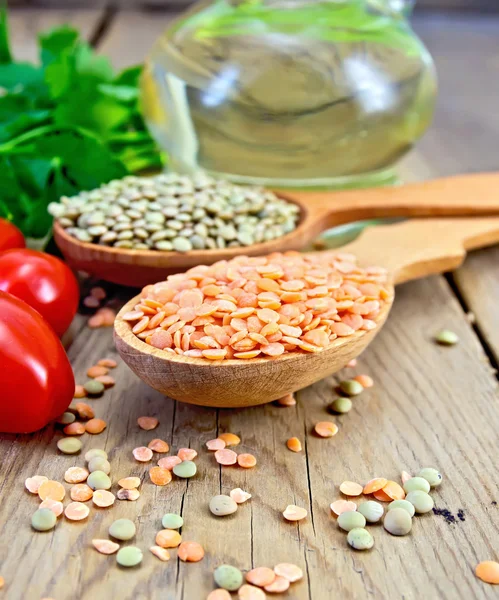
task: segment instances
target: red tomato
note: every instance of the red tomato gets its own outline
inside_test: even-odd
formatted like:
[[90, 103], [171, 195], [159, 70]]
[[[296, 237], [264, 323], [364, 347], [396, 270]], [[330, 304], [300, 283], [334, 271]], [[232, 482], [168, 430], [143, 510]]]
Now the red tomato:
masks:
[[77, 281], [69, 267], [60, 260], [48, 254], [28, 249], [11, 249], [0, 254], [0, 289], [21, 299], [39, 312], [53, 328], [58, 336], [62, 336], [69, 326], [77, 310], [79, 298], [79, 290]]
[[53, 330], [38, 312], [16, 297], [0, 291], [0, 390], [0, 431], [11, 433], [28, 433], [38, 430], [64, 412], [72, 401], [75, 385], [72, 369], [63, 347]]
[[25, 248], [25, 241], [23, 235], [19, 229], [9, 221], [4, 219], [0, 219], [0, 251], [9, 249], [14, 248]]

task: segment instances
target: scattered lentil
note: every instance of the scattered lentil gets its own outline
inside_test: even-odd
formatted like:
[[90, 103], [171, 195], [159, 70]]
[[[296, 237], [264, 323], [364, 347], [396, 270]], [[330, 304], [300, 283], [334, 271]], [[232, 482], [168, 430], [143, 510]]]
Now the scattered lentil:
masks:
[[88, 463], [93, 458], [97, 456], [100, 456], [106, 459], [109, 458], [107, 454], [104, 450], [100, 449], [91, 449], [85, 453], [85, 459]]
[[100, 456], [96, 456], [88, 462], [88, 469], [91, 473], [97, 471], [101, 471], [109, 475], [111, 470], [111, 466], [108, 460]]
[[[196, 464], [193, 461], [185, 460], [179, 464], [178, 464], [173, 467], [173, 473], [177, 476], [181, 478], [191, 478], [196, 474], [197, 470]], [[165, 470], [169, 472], [166, 468]]]
[[214, 455], [217, 462], [222, 465], [227, 466], [232, 465], [237, 463], [237, 454], [233, 451], [229, 449], [222, 449], [216, 451]]
[[438, 487], [442, 482], [442, 476], [438, 470], [433, 468], [422, 468], [416, 476], [426, 479], [430, 485], [431, 488]]
[[408, 480], [412, 478], [412, 477], [408, 472], [404, 471], [402, 471], [401, 476], [402, 485], [404, 485]]
[[56, 516], [57, 517], [61, 515], [64, 509], [62, 502], [53, 500], [50, 498], [48, 498], [41, 502], [39, 508], [47, 508], [53, 512]]
[[437, 343], [441, 345], [445, 345], [449, 346], [457, 344], [459, 342], [459, 338], [457, 334], [449, 330], [442, 330], [436, 334], [434, 338]]
[[361, 503], [357, 508], [358, 512], [362, 514], [365, 518], [367, 522], [372, 523], [379, 522], [382, 517], [384, 513], [384, 509], [382, 505], [377, 502], [370, 500]]
[[360, 496], [363, 492], [363, 486], [357, 483], [349, 481], [345, 481], [341, 483], [339, 488], [341, 493], [347, 496]]
[[323, 422], [319, 422], [315, 425], [314, 429], [317, 435], [321, 437], [326, 438], [333, 437], [338, 431], [338, 426], [332, 422], [325, 421]]
[[140, 492], [136, 489], [130, 489], [132, 490], [124, 489], [120, 489], [117, 493], [117, 497], [119, 500], [123, 500], [136, 501], [140, 496]]
[[363, 388], [368, 388], [373, 387], [374, 383], [373, 379], [370, 376], [362, 374], [354, 377], [354, 380], [361, 384]]
[[97, 377], [107, 375], [109, 371], [106, 367], [98, 365], [94, 365], [88, 369], [86, 374], [90, 378], [94, 379]]
[[183, 518], [179, 515], [172, 513], [168, 513], [163, 516], [162, 521], [162, 525], [164, 529], [170, 529], [175, 530], [180, 528], [183, 526], [184, 522]]
[[430, 495], [420, 490], [410, 491], [406, 496], [406, 500], [412, 504], [413, 504], [416, 513], [423, 514], [432, 511], [434, 506], [434, 502]]
[[232, 433], [223, 433], [218, 436], [218, 439], [224, 440], [226, 447], [239, 445], [241, 441], [240, 437]]
[[206, 600], [231, 600], [231, 596], [229, 592], [226, 590], [221, 588], [217, 588], [219, 589], [214, 590], [208, 594]]
[[373, 494], [373, 493], [383, 489], [386, 484], [387, 486], [388, 480], [384, 478], [374, 478], [365, 484], [363, 491], [364, 494]]
[[155, 540], [156, 544], [157, 545], [163, 548], [175, 548], [179, 546], [182, 540], [181, 535], [176, 531], [169, 529], [163, 529], [157, 533]]
[[76, 418], [74, 414], [70, 412], [64, 412], [63, 414], [59, 416], [56, 420], [57, 423], [63, 425], [68, 425], [74, 422]]
[[86, 422], [85, 428], [88, 433], [93, 434], [98, 434], [102, 432], [107, 426], [106, 422], [101, 419], [93, 418]]
[[216, 568], [214, 572], [214, 579], [217, 585], [226, 590], [231, 591], [235, 591], [239, 589], [243, 583], [243, 573], [238, 569], [230, 565], [223, 564]]
[[244, 491], [240, 488], [236, 488], [232, 490], [231, 489], [230, 496], [237, 504], [241, 504], [245, 502], [250, 499], [252, 495], [245, 491]]
[[139, 548], [132, 546], [129, 546], [122, 548], [118, 551], [116, 560], [119, 565], [123, 567], [133, 567], [139, 565], [142, 561], [143, 557], [143, 553]]
[[391, 534], [395, 536], [403, 536], [408, 534], [412, 528], [412, 519], [409, 513], [403, 508], [394, 507], [396, 508], [389, 509], [384, 519], [383, 524], [384, 528]]
[[101, 395], [104, 391], [105, 387], [103, 383], [95, 380], [91, 379], [84, 384], [84, 389], [88, 395], [93, 396], [97, 396]]
[[116, 360], [108, 358], [103, 358], [105, 359], [100, 359], [97, 363], [97, 365], [102, 366], [109, 368], [116, 368], [118, 364]]
[[277, 574], [271, 569], [267, 567], [258, 567], [253, 569], [246, 573], [246, 580], [251, 584], [259, 587], [263, 587], [273, 582]]
[[392, 500], [405, 499], [405, 493], [402, 487], [398, 483], [394, 481], [388, 480], [386, 484], [381, 491], [385, 494]]
[[417, 490], [420, 490], [428, 494], [430, 490], [430, 485], [428, 481], [421, 477], [413, 477], [404, 483], [403, 488], [406, 493]]
[[353, 511], [357, 511], [357, 506], [354, 502], [341, 499], [330, 504], [330, 508], [333, 513], [337, 516], [345, 512]]
[[47, 531], [54, 528], [57, 522], [57, 518], [53, 511], [48, 508], [39, 508], [33, 515], [31, 520], [31, 524], [34, 529], [38, 531]]
[[160, 453], [165, 453], [169, 451], [169, 444], [165, 441], [157, 438], [150, 441], [147, 447], [153, 451], [153, 452]]
[[256, 458], [251, 454], [245, 453], [244, 453], [237, 456], [237, 462], [240, 467], [248, 469], [248, 468], [252, 468], [256, 466], [257, 462]]
[[355, 368], [357, 365], [357, 359], [351, 359], [345, 366], [345, 368]]
[[48, 481], [48, 477], [36, 475], [31, 477], [30, 477], [25, 480], [25, 486], [28, 491], [33, 494], [38, 494], [39, 489], [42, 483]]
[[89, 405], [85, 403], [81, 402], [78, 402], [74, 407], [80, 419], [91, 419], [95, 417], [95, 413], [92, 407]]
[[226, 445], [225, 441], [219, 438], [218, 438], [207, 441], [206, 444], [207, 449], [211, 451], [215, 451], [225, 449]]
[[90, 474], [87, 479], [87, 484], [91, 489], [96, 490], [107, 490], [111, 488], [111, 481], [108, 475], [102, 471], [97, 470], [91, 473]]
[[284, 518], [289, 521], [298, 521], [304, 519], [307, 515], [307, 510], [301, 507], [294, 505], [288, 505], [283, 513]]
[[196, 458], [198, 454], [194, 449], [186, 448], [180, 448], [177, 454], [179, 458], [183, 461], [193, 461], [195, 457]]
[[153, 454], [152, 450], [146, 447], [142, 446], [142, 447], [135, 448], [132, 452], [135, 459], [140, 462], [148, 462], [152, 459], [153, 455]]
[[41, 484], [38, 490], [38, 494], [41, 500], [45, 500], [49, 498], [56, 501], [62, 501], [65, 496], [65, 490], [64, 486], [60, 483], [56, 481], [52, 480], [47, 480]]
[[273, 582], [271, 584], [264, 586], [264, 590], [270, 593], [282, 593], [288, 590], [290, 586], [290, 581], [286, 578], [282, 576], [277, 575]]
[[339, 386], [342, 392], [350, 396], [356, 396], [362, 393], [364, 389], [363, 385], [359, 382], [355, 380], [345, 380], [340, 382]]
[[168, 456], [170, 457], [165, 457], [159, 460], [158, 462], [158, 466], [165, 468], [171, 471], [177, 465], [181, 464], [182, 460], [177, 456]]
[[87, 392], [84, 387], [84, 386], [77, 384], [75, 387], [74, 398], [82, 398], [87, 396]]
[[238, 593], [238, 600], [265, 600], [266, 596], [264, 591], [261, 589], [252, 585], [244, 584], [239, 588]]
[[67, 435], [80, 435], [84, 434], [86, 430], [85, 425], [79, 422], [73, 422], [63, 427], [63, 432]]
[[343, 397], [339, 397], [334, 400], [330, 406], [330, 410], [336, 413], [343, 414], [348, 413], [351, 409], [353, 405], [352, 401], [348, 398]]
[[171, 472], [167, 469], [157, 466], [155, 466], [149, 470], [149, 476], [152, 483], [158, 486], [162, 486], [166, 485], [171, 482], [172, 478]]
[[405, 499], [401, 500], [395, 500], [390, 503], [387, 508], [388, 511], [392, 510], [396, 508], [399, 508], [407, 511], [411, 518], [413, 517], [415, 513], [415, 509], [413, 505], [408, 501]]
[[296, 405], [296, 400], [293, 393], [290, 393], [285, 396], [281, 397], [280, 399], [276, 400], [276, 403], [281, 406], [292, 406]]
[[157, 418], [153, 417], [142, 416], [137, 419], [137, 422], [140, 428], [145, 430], [147, 431], [155, 429], [159, 424], [159, 420]]
[[279, 576], [283, 577], [292, 583], [301, 580], [303, 577], [303, 572], [301, 568], [296, 565], [289, 563], [280, 563], [274, 567], [274, 572]]
[[211, 499], [209, 504], [209, 508], [212, 514], [216, 516], [226, 516], [235, 513], [237, 510], [238, 506], [234, 499], [229, 496], [225, 495], [216, 495]]
[[301, 442], [298, 438], [294, 437], [292, 437], [287, 440], [286, 444], [288, 449], [294, 452], [298, 452], [302, 451], [302, 446]]
[[156, 545], [149, 548], [149, 549], [153, 555], [154, 555], [162, 561], [165, 562], [169, 560], [170, 558], [170, 554], [167, 549], [163, 548], [159, 546]]
[[364, 528], [366, 525], [366, 519], [362, 513], [355, 511], [349, 511], [341, 513], [338, 517], [337, 522], [339, 527], [345, 531], [350, 531], [356, 528]]
[[372, 548], [374, 545], [374, 540], [372, 536], [366, 529], [360, 528], [356, 528], [349, 531], [347, 537], [347, 542], [350, 546], [356, 550], [366, 550]]
[[499, 563], [494, 561], [483, 561], [476, 566], [475, 572], [476, 576], [483, 581], [487, 583], [494, 584], [499, 584]]
[[93, 539], [92, 544], [97, 551], [102, 554], [109, 555], [116, 553], [120, 548], [119, 544], [106, 539]]
[[135, 524], [131, 520], [122, 518], [114, 521], [109, 528], [109, 535], [117, 539], [125, 541], [129, 540], [135, 536], [136, 530]]
[[106, 389], [114, 386], [116, 382], [114, 378], [112, 376], [108, 375], [102, 375], [95, 378], [95, 381], [102, 383]]
[[77, 521], [86, 519], [88, 517], [90, 510], [87, 505], [80, 502], [73, 502], [68, 504], [64, 511], [65, 516], [70, 520]]
[[74, 501], [84, 502], [90, 500], [93, 496], [93, 490], [87, 484], [81, 483], [83, 484], [77, 484], [73, 486], [70, 490], [70, 498]]
[[141, 479], [138, 477], [125, 477], [127, 478], [123, 478], [118, 481], [118, 485], [127, 490], [129, 490], [134, 489], [139, 487], [141, 483]]
[[200, 544], [196, 542], [188, 541], [184, 541], [179, 545], [177, 554], [179, 559], [185, 562], [198, 562], [203, 559], [204, 555], [204, 550]]
[[89, 474], [89, 472], [87, 469], [79, 467], [71, 467], [66, 470], [64, 477], [65, 481], [69, 483], [80, 483], [86, 481]]
[[373, 496], [378, 500], [384, 502], [391, 502], [392, 498], [385, 493], [382, 489], [381, 489], [374, 492], [373, 491]]
[[104, 508], [111, 507], [114, 503], [116, 498], [114, 494], [106, 490], [101, 489], [94, 491], [92, 499], [94, 504], [99, 507]]

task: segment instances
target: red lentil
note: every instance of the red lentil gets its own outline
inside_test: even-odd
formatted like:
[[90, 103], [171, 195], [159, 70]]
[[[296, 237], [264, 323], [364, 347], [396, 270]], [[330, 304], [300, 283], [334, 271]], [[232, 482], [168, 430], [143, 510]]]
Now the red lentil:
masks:
[[95, 380], [98, 381], [103, 384], [105, 388], [109, 388], [114, 386], [116, 382], [114, 378], [112, 376], [108, 375], [103, 375], [95, 377]]
[[264, 587], [265, 591], [272, 593], [282, 593], [288, 590], [290, 586], [290, 581], [284, 577], [278, 575], [271, 584]]
[[169, 451], [169, 445], [167, 442], [160, 439], [154, 439], [149, 442], [148, 447], [150, 449], [158, 453], [165, 453]]
[[231, 446], [235, 446], [239, 444], [240, 444], [241, 440], [238, 436], [232, 433], [223, 433], [218, 436], [218, 439], [220, 439], [224, 441], [227, 447]]
[[276, 401], [278, 405], [283, 406], [292, 406], [296, 405], [296, 400], [293, 393], [290, 393]]
[[252, 585], [244, 584], [239, 588], [238, 593], [238, 600], [265, 600], [266, 598], [265, 592], [261, 589]]
[[168, 561], [170, 558], [170, 553], [166, 549], [159, 546], [151, 546], [150, 549], [151, 553], [164, 562]]
[[166, 485], [171, 482], [172, 476], [170, 470], [163, 468], [159, 466], [152, 467], [149, 472], [149, 475], [152, 482], [153, 483], [158, 486], [162, 486]]
[[107, 358], [103, 358], [105, 359], [100, 359], [97, 363], [97, 365], [102, 366], [109, 368], [116, 368], [117, 366], [117, 362], [113, 359]]
[[251, 584], [259, 587], [263, 587], [272, 583], [276, 577], [276, 573], [271, 569], [267, 567], [258, 567], [253, 569], [246, 573], [246, 580]]
[[211, 451], [215, 451], [223, 449], [227, 446], [224, 440], [219, 438], [217, 438], [207, 441], [206, 444], [207, 449]]
[[36, 475], [26, 479], [25, 482], [25, 486], [28, 491], [33, 494], [38, 494], [39, 489], [42, 483], [48, 481], [48, 477]]
[[93, 496], [93, 491], [88, 485], [84, 483], [80, 483], [73, 486], [70, 490], [70, 498], [74, 501], [84, 502], [90, 500]]
[[185, 541], [180, 544], [178, 548], [178, 558], [185, 562], [199, 562], [204, 556], [204, 550], [200, 544], [196, 542], [189, 541]]
[[289, 563], [280, 563], [274, 567], [274, 572], [279, 576], [283, 577], [289, 581], [294, 582], [298, 581], [303, 578], [303, 572], [301, 568], [296, 565]]
[[499, 584], [499, 563], [494, 561], [483, 561], [476, 566], [475, 572], [476, 576], [483, 581], [487, 583], [495, 584]]
[[97, 551], [102, 554], [109, 555], [115, 553], [119, 550], [120, 546], [119, 544], [110, 540], [104, 539], [93, 539], [92, 544]]
[[74, 408], [77, 413], [79, 418], [84, 419], [91, 419], [95, 417], [95, 413], [92, 407], [86, 403], [80, 402], [74, 406]]
[[354, 380], [358, 382], [365, 388], [369, 388], [373, 386], [374, 382], [372, 378], [367, 375], [359, 375], [354, 377]]
[[138, 477], [125, 477], [127, 478], [123, 478], [118, 481], [118, 485], [125, 489], [129, 490], [131, 489], [135, 489], [139, 487], [141, 483], [141, 479]]
[[330, 507], [333, 513], [338, 516], [344, 512], [357, 511], [357, 506], [354, 502], [341, 499], [331, 503]]
[[47, 508], [50, 510], [58, 517], [61, 515], [64, 509], [62, 502], [54, 500], [50, 499], [52, 498], [48, 498], [41, 502], [39, 508]]
[[237, 464], [243, 468], [252, 468], [257, 465], [257, 461], [256, 459], [252, 454], [244, 453], [237, 456]]
[[293, 505], [288, 505], [283, 514], [286, 520], [291, 521], [298, 521], [304, 519], [307, 515], [307, 510], [301, 507]]
[[138, 417], [137, 422], [140, 428], [146, 430], [146, 431], [155, 429], [158, 425], [159, 424], [159, 420], [154, 417], [150, 417], [144, 416], [139, 418]]
[[299, 452], [302, 450], [302, 446], [301, 442], [298, 438], [294, 437], [292, 437], [287, 440], [286, 444], [289, 450], [293, 451], [294, 452]]
[[241, 504], [245, 502], [251, 498], [251, 494], [245, 491], [240, 488], [236, 488], [232, 490], [231, 489], [230, 496], [237, 504]]
[[315, 425], [314, 430], [318, 436], [326, 438], [334, 436], [338, 431], [338, 427], [335, 423], [331, 422], [320, 422]]
[[177, 456], [168, 456], [170, 457], [165, 457], [159, 460], [158, 462], [158, 466], [170, 470], [171, 472], [176, 465], [181, 463], [183, 461]]
[[83, 398], [87, 396], [87, 392], [86, 391], [82, 385], [77, 384], [75, 387], [74, 398]]
[[158, 532], [155, 540], [157, 545], [163, 548], [175, 548], [179, 546], [182, 540], [181, 535], [177, 531], [165, 529]]
[[363, 493], [367, 495], [367, 494], [371, 494], [378, 491], [383, 489], [388, 482], [385, 478], [375, 478], [366, 483], [363, 489]]
[[123, 500], [136, 501], [140, 496], [140, 492], [136, 489], [120, 489], [117, 493], [117, 497], [119, 500]]
[[64, 478], [66, 482], [74, 484], [84, 482], [87, 478], [90, 472], [86, 468], [76, 467], [69, 467], [65, 473]]
[[84, 424], [77, 422], [73, 422], [63, 428], [63, 432], [67, 435], [81, 435], [85, 433], [86, 429]]
[[[247, 359], [262, 355], [272, 358], [289, 351], [318, 352], [339, 336], [353, 335], [356, 330], [376, 327], [376, 318], [389, 293], [385, 287], [386, 271], [379, 268], [362, 269], [356, 265], [356, 257], [346, 254], [330, 254], [306, 255], [295, 252], [275, 253], [265, 257], [240, 256], [230, 261], [195, 267], [184, 273], [169, 276], [166, 281], [147, 286], [143, 289], [140, 302], [123, 317], [132, 324], [132, 331], [147, 343], [160, 349], [169, 349], [181, 354], [213, 360], [222, 360], [230, 358]], [[251, 336], [254, 332], [262, 337]]]
[[87, 421], [85, 427], [86, 431], [91, 434], [98, 434], [102, 432], [107, 426], [106, 422], [100, 419], [94, 418]]
[[38, 495], [42, 501], [48, 498], [58, 501], [62, 501], [65, 496], [65, 490], [64, 486], [60, 483], [56, 481], [52, 480], [47, 480], [41, 484], [38, 490]]
[[349, 496], [360, 496], [363, 492], [363, 486], [357, 483], [349, 481], [344, 481], [340, 486], [340, 490], [344, 495]]
[[88, 517], [90, 510], [88, 506], [80, 502], [72, 502], [65, 508], [64, 513], [66, 517], [70, 520], [77, 521], [86, 519]]
[[225, 466], [233, 465], [237, 463], [237, 454], [233, 451], [229, 449], [222, 449], [215, 452], [215, 458], [218, 463]]
[[148, 448], [143, 446], [144, 447], [139, 447], [134, 449], [132, 452], [135, 459], [140, 462], [148, 462], [152, 459], [153, 455], [153, 454], [152, 450]]
[[191, 461], [195, 459], [193, 458], [196, 458], [198, 454], [194, 449], [186, 448], [180, 448], [177, 454], [179, 458], [183, 461]]
[[95, 378], [99, 376], [107, 375], [108, 374], [108, 370], [105, 366], [94, 365], [88, 369], [86, 375], [90, 378]]

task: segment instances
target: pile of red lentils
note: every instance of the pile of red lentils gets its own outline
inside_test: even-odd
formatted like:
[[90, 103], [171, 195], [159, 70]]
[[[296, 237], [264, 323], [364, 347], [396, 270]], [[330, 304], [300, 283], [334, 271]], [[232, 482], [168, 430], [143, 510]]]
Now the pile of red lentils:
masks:
[[287, 352], [320, 352], [337, 338], [350, 336], [359, 330], [369, 330], [376, 327], [376, 319], [384, 303], [390, 298], [385, 270], [378, 267], [364, 269], [358, 266], [354, 255], [321, 253], [315, 256], [290, 252], [283, 254], [277, 253], [264, 257], [238, 257], [229, 261], [221, 261], [210, 266], [197, 266], [184, 273], [169, 276], [166, 281], [145, 287], [136, 306], [122, 317], [131, 323], [133, 332], [138, 338], [159, 349], [190, 357], [214, 360], [280, 356]]

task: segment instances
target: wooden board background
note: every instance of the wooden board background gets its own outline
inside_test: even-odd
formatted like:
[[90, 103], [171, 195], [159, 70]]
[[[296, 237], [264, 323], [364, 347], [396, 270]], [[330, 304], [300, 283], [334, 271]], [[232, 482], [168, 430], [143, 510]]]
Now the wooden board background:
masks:
[[[212, 586], [212, 570], [224, 561], [245, 569], [289, 560], [302, 566], [307, 576], [285, 596], [293, 600], [430, 599], [461, 600], [496, 598], [497, 590], [478, 581], [472, 573], [477, 561], [499, 558], [499, 494], [497, 485], [498, 395], [496, 375], [499, 341], [495, 291], [499, 291], [498, 248], [474, 254], [457, 273], [405, 285], [398, 289], [394, 310], [384, 330], [361, 359], [357, 371], [372, 374], [377, 385], [356, 400], [352, 412], [336, 419], [341, 431], [331, 440], [318, 439], [310, 432], [315, 421], [327, 419], [334, 383], [346, 373], [327, 379], [299, 393], [296, 408], [268, 406], [236, 411], [210, 410], [175, 403], [148, 389], [121, 363], [116, 372], [118, 384], [101, 399], [91, 401], [97, 413], [109, 423], [103, 435], [83, 438], [84, 448], [105, 447], [110, 454], [113, 482], [126, 475], [140, 475], [144, 480], [141, 498], [135, 503], [120, 502], [111, 510], [93, 508], [88, 523], [60, 522], [54, 532], [33, 534], [28, 521], [38, 502], [23, 490], [23, 479], [38, 472], [60, 480], [68, 466], [83, 464], [83, 458], [58, 455], [55, 445], [60, 435], [52, 426], [33, 436], [0, 436], [0, 527], [0, 573], [7, 583], [0, 596], [9, 600], [81, 600], [117, 598], [140, 600], [203, 600]], [[457, 172], [496, 168], [498, 117], [496, 108], [499, 89], [499, 19], [431, 18], [417, 20], [416, 25], [435, 56], [440, 73], [441, 93], [434, 127], [400, 169], [406, 179], [420, 179]], [[412, 472], [429, 464], [441, 468], [445, 482], [434, 495], [437, 506], [456, 512], [463, 508], [467, 520], [451, 525], [433, 514], [417, 518], [410, 537], [392, 538], [378, 525], [371, 528], [377, 544], [369, 554], [350, 551], [329, 510], [329, 503], [338, 498], [338, 485], [345, 479], [364, 481], [373, 476], [398, 477], [402, 468]], [[138, 61], [167, 20], [168, 16], [119, 14], [110, 16], [98, 11], [62, 13], [32, 10], [14, 15], [14, 44], [26, 59], [34, 57], [33, 31], [68, 19], [76, 24], [121, 66]], [[154, 437], [166, 438], [173, 450], [189, 445], [199, 451], [198, 476], [189, 482], [176, 481], [162, 489], [147, 482], [147, 466], [136, 464], [130, 451]], [[164, 511], [182, 512], [185, 520], [182, 537], [202, 542], [207, 552], [204, 562], [188, 565], [173, 559], [164, 565], [148, 553]], [[99, 555], [89, 546], [93, 537], [105, 537], [108, 525], [118, 517], [134, 518], [138, 529], [135, 543], [146, 551], [142, 568], [126, 571], [115, 566], [114, 558]], [[110, 330], [88, 330], [80, 316], [74, 325], [70, 355], [78, 382], [84, 382], [86, 369], [99, 358], [115, 355]], [[244, 439], [240, 449], [254, 453], [260, 462], [255, 470], [220, 469], [203, 448], [204, 442], [223, 431], [234, 431]], [[231, 517], [216, 520], [206, 509], [210, 496], [240, 486], [254, 496]], [[430, 336], [443, 326], [458, 332], [461, 344], [452, 348], [435, 347]], [[286, 523], [279, 514], [290, 503], [307, 507], [310, 516], [299, 524]], [[136, 419], [142, 415], [159, 416], [160, 428], [148, 433], [137, 428]], [[286, 449], [285, 440], [294, 434], [303, 440], [305, 453], [295, 455]], [[120, 290], [115, 300], [118, 304], [132, 292]], [[474, 327], [465, 316], [468, 310], [477, 315]]]

